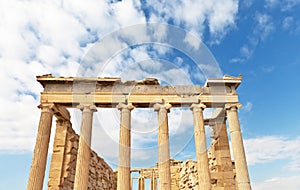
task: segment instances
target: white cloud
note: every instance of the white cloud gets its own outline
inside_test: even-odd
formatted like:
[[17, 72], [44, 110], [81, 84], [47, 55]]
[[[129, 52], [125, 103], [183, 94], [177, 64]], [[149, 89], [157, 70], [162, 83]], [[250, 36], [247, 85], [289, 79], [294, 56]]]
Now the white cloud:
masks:
[[271, 16], [267, 14], [263, 14], [258, 12], [254, 17], [255, 25], [252, 32], [248, 37], [248, 42], [243, 45], [240, 49], [240, 55], [231, 59], [230, 60], [231, 63], [235, 63], [239, 62], [242, 63], [250, 59], [252, 56], [257, 46], [260, 43], [266, 40], [269, 36], [275, 29], [275, 25]]
[[251, 49], [246, 45], [245, 45], [241, 47], [240, 51], [241, 55], [242, 55], [247, 59], [248, 59], [252, 56], [253, 52], [253, 50], [249, 50]]
[[261, 70], [266, 73], [270, 73], [274, 71], [275, 67], [273, 66], [263, 66], [262, 65]]
[[256, 19], [257, 24], [255, 30], [254, 29], [254, 34], [258, 35], [261, 40], [263, 41], [269, 36], [271, 32], [275, 29], [274, 24], [270, 15], [266, 14], [257, 13], [255, 17]]
[[115, 19], [120, 23], [121, 27], [128, 26], [135, 24], [145, 23], [145, 21], [146, 21], [143, 13], [139, 6], [141, 5], [135, 6], [133, 1], [120, 1], [112, 5], [112, 11], [116, 18]]
[[231, 63], [241, 63], [245, 61], [245, 59], [243, 58], [234, 57], [236, 58], [232, 58], [228, 61]]
[[209, 26], [210, 32], [217, 37], [217, 41], [215, 42], [219, 43], [218, 39], [222, 39], [225, 34], [226, 34], [229, 27], [235, 26], [235, 22], [236, 16], [238, 9], [238, 1], [233, 0], [235, 1], [228, 1], [225, 3], [218, 1], [211, 1], [212, 3], [212, 12], [208, 14]]
[[15, 99], [13, 103], [4, 99], [0, 100], [1, 105], [5, 107], [5, 112], [1, 114], [0, 121], [1, 119], [0, 137], [1, 139], [0, 144], [1, 150], [0, 148], [0, 153], [21, 153], [25, 152], [29, 150], [33, 150], [35, 138], [34, 137], [36, 133], [36, 125], [38, 124], [39, 116], [39, 112], [37, 108], [31, 105], [38, 105], [37, 100], [34, 100], [32, 96], [23, 94], [13, 98]]
[[274, 7], [278, 4], [278, 0], [265, 0], [266, 6], [269, 7]]
[[282, 11], [288, 11], [295, 8], [297, 6], [299, 6], [300, 2], [300, 0], [286, 0], [286, 2], [282, 9]]
[[266, 8], [274, 8], [279, 7], [281, 11], [289, 11], [293, 9], [300, 4], [300, 0], [265, 0], [265, 4]]
[[184, 1], [176, 1], [176, 3], [169, 1], [157, 2], [159, 1], [150, 1], [146, 3], [156, 11], [150, 12], [150, 16], [149, 20], [152, 22], [168, 21], [169, 19], [173, 19], [176, 25], [180, 25], [185, 27], [189, 31], [196, 31], [198, 35], [201, 39], [205, 28], [204, 22], [207, 21], [210, 32], [213, 37], [212, 41], [217, 41], [221, 39], [227, 33], [227, 29], [235, 25], [235, 21], [236, 15], [238, 11], [238, 0], [232, 0], [224, 2], [215, 0], [211, 1], [207, 1], [203, 0], [200, 1], [196, 0], [188, 0]]
[[280, 190], [284, 189], [291, 190], [298, 190], [300, 187], [300, 176], [292, 176], [288, 177], [281, 177], [269, 179], [265, 181], [257, 183], [253, 183], [252, 185], [254, 190], [267, 190], [265, 189]]
[[100, 38], [104, 35], [109, 33], [117, 29], [119, 24], [117, 23], [119, 22], [113, 22], [114, 18], [112, 14], [113, 14], [112, 8], [108, 2], [106, 1], [92, 0], [88, 0], [83, 3], [79, 1], [65, 0], [62, 3], [61, 7], [65, 10], [75, 18], [79, 20], [78, 21], [84, 25], [84, 27], [92, 33], [94, 33], [100, 37]]
[[[267, 136], [263, 137], [256, 138], [250, 139], [246, 139], [244, 140], [246, 155], [247, 153], [247, 160], [249, 165], [253, 165], [261, 163], [269, 163], [278, 160], [286, 159], [291, 161], [284, 166], [287, 168], [299, 171], [299, 162], [294, 162], [300, 159], [300, 150], [296, 147], [300, 147], [300, 138], [290, 139], [285, 137]], [[298, 165], [298, 168], [291, 167]]]
[[284, 18], [282, 22], [282, 26], [283, 30], [287, 31], [290, 34], [294, 35], [298, 35], [300, 32], [300, 21], [291, 16], [288, 16]]
[[251, 102], [247, 102], [243, 107], [243, 110], [247, 112], [250, 112], [252, 110], [253, 104]]
[[287, 30], [288, 29], [291, 27], [294, 22], [294, 18], [290, 16], [285, 18], [284, 19], [282, 23], [282, 25], [283, 29]]
[[251, 7], [253, 3], [253, 0], [244, 0], [242, 5], [243, 5], [247, 8]]
[[184, 43], [185, 42], [190, 45], [196, 50], [198, 50], [201, 44], [200, 45], [200, 40], [195, 40], [195, 37], [194, 37], [190, 35], [186, 35], [184, 39]]

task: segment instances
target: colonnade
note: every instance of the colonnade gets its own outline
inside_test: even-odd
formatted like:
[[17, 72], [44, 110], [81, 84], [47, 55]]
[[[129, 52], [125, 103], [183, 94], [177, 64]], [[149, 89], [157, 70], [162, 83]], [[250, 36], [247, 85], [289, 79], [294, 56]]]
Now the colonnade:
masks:
[[[42, 190], [45, 172], [51, 129], [52, 120], [54, 113], [55, 104], [43, 104], [38, 108], [41, 108], [41, 113], [36, 142], [28, 183], [27, 190]], [[89, 165], [91, 141], [93, 113], [97, 110], [95, 104], [81, 104], [77, 107], [82, 111], [82, 118], [79, 143], [75, 178], [74, 189], [79, 190], [86, 190], [88, 186]], [[131, 110], [135, 108], [131, 103], [120, 103], [116, 106], [120, 111], [120, 129], [119, 148], [118, 171], [117, 190], [127, 190], [131, 189], [130, 165], [131, 135]], [[153, 108], [158, 114], [158, 167], [159, 189], [166, 190], [171, 190], [170, 156], [169, 143], [168, 114], [172, 105], [168, 103], [154, 103]], [[225, 104], [224, 108], [226, 110], [230, 132], [236, 171], [236, 182], [239, 190], [249, 190], [251, 189], [244, 148], [237, 111], [241, 104], [235, 103], [233, 104]], [[211, 189], [210, 174], [208, 163], [206, 144], [206, 139], [204, 126], [203, 111], [206, 107], [204, 103], [194, 103], [189, 106], [193, 115], [194, 127], [195, 149], [198, 172], [199, 189], [203, 189], [207, 190]], [[157, 185], [153, 183], [153, 187]]]
[[[131, 182], [132, 180], [133, 179], [137, 179], [138, 183], [137, 184], [138, 190], [143, 190], [147, 189], [145, 188], [146, 186], [146, 182], [144, 181], [148, 178], [139, 177], [139, 178], [131, 178]], [[150, 185], [150, 190], [157, 190], [157, 179], [155, 178], [150, 178], [150, 182], [149, 187]], [[131, 188], [132, 190], [132, 185]]]

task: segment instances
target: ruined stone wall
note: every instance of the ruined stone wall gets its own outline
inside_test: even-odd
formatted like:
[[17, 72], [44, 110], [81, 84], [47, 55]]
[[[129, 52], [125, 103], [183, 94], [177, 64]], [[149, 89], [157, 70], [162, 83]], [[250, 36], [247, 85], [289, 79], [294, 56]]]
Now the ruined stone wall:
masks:
[[219, 125], [215, 130], [217, 130], [217, 137], [213, 141], [210, 148], [208, 152], [209, 164], [210, 169], [211, 173], [211, 177], [212, 185], [213, 189], [221, 189], [223, 188], [227, 190], [236, 190], [235, 185], [235, 179], [234, 164], [231, 158], [230, 151], [225, 121], [224, 123]]
[[[234, 166], [230, 156], [230, 152], [229, 147], [228, 140], [226, 140], [227, 136], [226, 127], [225, 129], [223, 125], [222, 131], [217, 135], [219, 135], [211, 144], [211, 146], [208, 152], [210, 172], [211, 172], [211, 176], [212, 190], [238, 190], [235, 186], [235, 177]], [[177, 160], [170, 159], [171, 173], [171, 184], [172, 190], [198, 190], [198, 183], [197, 162], [190, 159], [184, 162]], [[155, 172], [155, 178], [158, 178], [158, 171], [157, 167], [150, 168], [140, 169], [140, 179], [150, 178]], [[141, 186], [143, 186], [146, 184], [142, 183]], [[141, 187], [138, 189], [146, 189]]]
[[[71, 124], [67, 121], [57, 121], [56, 132], [54, 142], [53, 153], [50, 168], [48, 186], [48, 190], [73, 190], [74, 184], [77, 155], [79, 137], [72, 128]], [[116, 176], [113, 171], [107, 163], [93, 151], [91, 151], [90, 167], [89, 172], [89, 179], [88, 190], [116, 190], [117, 183]]]
[[179, 189], [182, 190], [198, 190], [198, 178], [197, 167], [196, 162], [190, 159], [189, 159], [184, 163], [183, 163], [179, 170]]
[[171, 189], [174, 190], [180, 190], [180, 170], [182, 166], [180, 165], [182, 165], [182, 161], [175, 160], [171, 159], [170, 161], [171, 177]]

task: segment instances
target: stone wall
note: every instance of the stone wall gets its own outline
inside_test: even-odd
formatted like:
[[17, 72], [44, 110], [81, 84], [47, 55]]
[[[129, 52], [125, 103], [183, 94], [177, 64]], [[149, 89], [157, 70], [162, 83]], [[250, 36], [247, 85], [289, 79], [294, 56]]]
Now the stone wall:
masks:
[[179, 185], [180, 187], [180, 170], [182, 166], [180, 165], [182, 165], [182, 161], [172, 159], [170, 160], [171, 178], [171, 189], [174, 190], [180, 190]]
[[[235, 176], [233, 164], [230, 157], [226, 153], [224, 156], [220, 154], [220, 139], [217, 139], [212, 142], [211, 147], [209, 150], [209, 156], [210, 168], [211, 176], [212, 190], [236, 190], [235, 185], [234, 176]], [[198, 190], [198, 183], [197, 162], [190, 159], [184, 162], [179, 160], [175, 160], [171, 159], [170, 161], [171, 171], [171, 184], [172, 190]], [[157, 166], [152, 168], [134, 169], [131, 171], [139, 171], [140, 175], [139, 178], [142, 179], [150, 178], [155, 172], [155, 178], [158, 178], [158, 171]], [[145, 183], [139, 185], [144, 186], [139, 188], [139, 190], [145, 190]], [[229, 147], [225, 151], [229, 152]]]
[[[57, 124], [52, 157], [50, 168], [48, 186], [48, 190], [73, 190], [74, 184], [77, 155], [79, 137], [72, 128], [70, 121], [57, 120]], [[93, 151], [91, 151], [90, 167], [89, 172], [89, 179], [88, 190], [115, 190], [117, 185], [116, 176], [113, 171], [107, 163]]]
[[213, 189], [217, 189], [236, 190], [235, 185], [235, 178], [234, 163], [231, 158], [230, 151], [226, 126], [225, 122], [222, 124], [217, 125], [219, 126], [215, 126], [217, 131], [217, 137], [212, 141], [211, 146], [208, 152], [209, 164], [210, 169], [211, 173], [211, 177], [212, 185]]
[[198, 190], [198, 178], [197, 167], [196, 162], [190, 159], [189, 159], [184, 163], [182, 164], [179, 170], [179, 189], [182, 190], [189, 190], [193, 189]]

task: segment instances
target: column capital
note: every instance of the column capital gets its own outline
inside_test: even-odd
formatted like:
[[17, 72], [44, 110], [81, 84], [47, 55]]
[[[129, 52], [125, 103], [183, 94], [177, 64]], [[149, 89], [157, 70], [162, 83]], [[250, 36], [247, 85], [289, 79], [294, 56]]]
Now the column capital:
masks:
[[194, 103], [190, 106], [190, 110], [195, 111], [199, 111], [201, 108], [202, 112], [206, 107], [206, 105], [202, 103]]
[[225, 109], [228, 110], [236, 110], [241, 108], [242, 106], [242, 104], [238, 103], [227, 103], [229, 104], [225, 104]]
[[93, 112], [97, 112], [97, 109], [95, 105], [93, 104], [80, 104], [76, 107], [78, 108], [82, 111], [85, 112], [86, 111]]
[[173, 106], [171, 104], [167, 103], [156, 103], [153, 105], [154, 111], [158, 111], [162, 109], [165, 109], [166, 111], [170, 111], [168, 110]]
[[116, 107], [118, 110], [127, 109], [130, 111], [134, 109], [135, 107], [131, 104], [133, 103], [124, 104], [126, 103], [119, 103]]
[[37, 106], [37, 107], [41, 109], [42, 112], [47, 112], [51, 114], [54, 114], [53, 109], [55, 105], [52, 103], [41, 103], [41, 104]]

